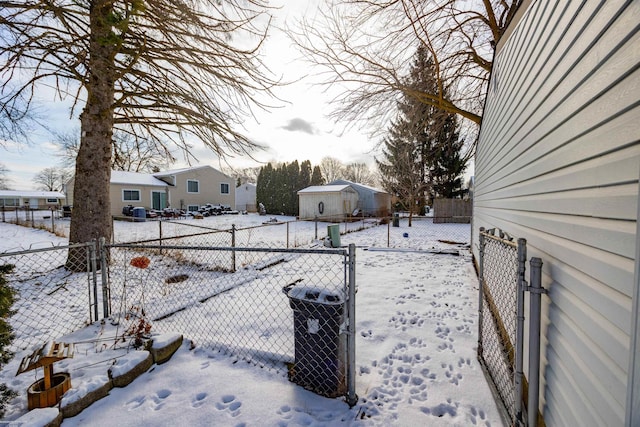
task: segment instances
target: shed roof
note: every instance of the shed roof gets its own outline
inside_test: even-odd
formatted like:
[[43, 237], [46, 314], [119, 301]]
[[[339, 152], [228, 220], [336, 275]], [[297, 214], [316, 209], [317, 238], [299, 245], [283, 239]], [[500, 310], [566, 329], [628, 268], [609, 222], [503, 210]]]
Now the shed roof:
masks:
[[311, 186], [304, 189], [298, 191], [298, 194], [319, 193], [337, 193], [342, 192], [348, 189], [355, 191], [350, 185], [324, 185], [322, 186]]
[[369, 191], [375, 193], [384, 193], [389, 194], [387, 191], [377, 188], [362, 184], [342, 179], [338, 179], [338, 180], [333, 181], [327, 185], [334, 185], [345, 184], [350, 185], [355, 189], [361, 188]]

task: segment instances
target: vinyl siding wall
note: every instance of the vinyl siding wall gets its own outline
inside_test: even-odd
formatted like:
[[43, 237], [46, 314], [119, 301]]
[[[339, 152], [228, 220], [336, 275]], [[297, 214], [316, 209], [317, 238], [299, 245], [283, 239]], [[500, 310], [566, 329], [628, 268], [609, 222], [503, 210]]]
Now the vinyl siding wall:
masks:
[[500, 228], [514, 236], [528, 239], [528, 257], [537, 256], [543, 259], [543, 285], [550, 293], [543, 298], [541, 408], [547, 426], [624, 426], [630, 342], [631, 313], [636, 251], [640, 165], [640, 1], [525, 1], [520, 9], [521, 15], [498, 45], [475, 162], [473, 249], [477, 257], [478, 228]]
[[[174, 179], [169, 181], [175, 182], [175, 186], [170, 188], [170, 198], [169, 202], [172, 208], [181, 208], [185, 209], [189, 205], [196, 205], [201, 206], [209, 203], [213, 204], [228, 205], [235, 209], [235, 183], [234, 179], [211, 167], [199, 167], [175, 175]], [[199, 184], [199, 189], [198, 193], [189, 193], [187, 190], [187, 180], [196, 180]], [[229, 194], [222, 194], [220, 190], [220, 183], [228, 184]]]
[[[358, 192], [349, 187], [341, 191], [331, 192], [321, 192], [299, 193], [299, 219], [308, 220], [316, 218], [334, 221], [340, 221], [350, 215], [358, 204]], [[324, 209], [321, 214], [319, 210], [319, 205], [322, 201]]]

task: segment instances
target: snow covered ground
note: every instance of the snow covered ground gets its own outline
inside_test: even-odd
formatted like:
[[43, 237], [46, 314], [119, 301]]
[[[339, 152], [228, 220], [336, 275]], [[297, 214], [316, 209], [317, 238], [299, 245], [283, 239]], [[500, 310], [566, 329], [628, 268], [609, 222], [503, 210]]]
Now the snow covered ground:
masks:
[[[438, 241], [468, 235], [468, 225], [448, 224], [423, 234], [402, 222], [400, 227], [391, 229], [392, 233], [409, 236], [395, 240], [403, 250], [387, 250], [387, 225], [341, 235], [341, 245], [355, 243], [357, 247], [356, 354], [358, 403], [351, 409], [343, 400], [320, 397], [290, 382], [282, 372], [258, 367], [214, 351], [192, 346], [187, 335], [183, 345], [169, 362], [154, 367], [125, 388], [116, 389], [77, 416], [63, 420], [63, 426], [85, 425], [154, 426], [172, 425], [215, 426], [357, 426], [423, 426], [503, 426], [500, 414], [475, 355], [477, 343], [477, 281], [469, 251], [463, 250], [459, 256], [406, 249], [448, 246]], [[80, 387], [102, 375], [117, 356], [96, 350], [96, 334], [107, 336], [110, 328], [95, 324], [64, 338], [78, 343], [76, 355], [55, 365], [55, 371], [70, 371], [73, 387]], [[0, 223], [0, 251], [65, 243], [64, 239], [44, 231]], [[21, 393], [8, 408], [5, 420], [15, 420], [26, 413], [26, 388], [36, 380], [33, 371], [15, 376], [22, 353], [0, 371], [0, 381]], [[157, 223], [116, 223], [116, 241], [146, 238], [145, 227], [156, 231]], [[239, 226], [264, 221], [266, 217], [242, 216], [205, 218], [207, 224], [230, 221]], [[268, 228], [283, 242], [278, 226]], [[254, 233], [249, 239], [267, 239], [264, 234]], [[298, 234], [306, 236], [309, 230], [299, 229]], [[313, 222], [303, 226], [313, 229]]]

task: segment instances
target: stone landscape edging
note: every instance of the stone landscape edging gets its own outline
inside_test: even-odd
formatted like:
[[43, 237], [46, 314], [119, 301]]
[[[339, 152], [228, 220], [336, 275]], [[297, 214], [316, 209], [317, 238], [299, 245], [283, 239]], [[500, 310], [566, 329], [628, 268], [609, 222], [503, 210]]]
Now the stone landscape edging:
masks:
[[[107, 372], [108, 378], [103, 385], [93, 389], [77, 399], [64, 405], [64, 395], [62, 400], [56, 407], [34, 409], [14, 421], [19, 424], [24, 423], [32, 426], [34, 417], [43, 422], [42, 427], [59, 427], [64, 418], [69, 418], [77, 415], [96, 401], [108, 395], [110, 390], [116, 387], [125, 387], [136, 378], [150, 369], [155, 364], [166, 363], [182, 344], [184, 337], [180, 334], [163, 334], [151, 338], [143, 351], [149, 355], [119, 375], [113, 375], [111, 366]], [[50, 409], [59, 409], [54, 412]]]

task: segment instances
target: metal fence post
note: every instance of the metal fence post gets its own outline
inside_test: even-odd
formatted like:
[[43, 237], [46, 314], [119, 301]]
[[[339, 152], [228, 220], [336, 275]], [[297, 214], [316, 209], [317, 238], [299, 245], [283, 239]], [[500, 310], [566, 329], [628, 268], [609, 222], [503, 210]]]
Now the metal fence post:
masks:
[[348, 298], [347, 305], [348, 321], [347, 344], [347, 402], [351, 408], [357, 403], [358, 398], [355, 391], [356, 363], [356, 357], [355, 353], [356, 349], [355, 343], [356, 339], [355, 316], [356, 274], [355, 276], [356, 260], [356, 249], [355, 244], [351, 243], [348, 248], [349, 249], [348, 256], [349, 257], [348, 264]]
[[524, 294], [527, 284], [525, 279], [526, 263], [526, 240], [522, 238], [517, 240], [517, 260], [518, 262], [516, 296], [516, 317], [517, 321], [516, 328], [516, 346], [514, 378], [515, 392], [515, 406], [516, 422], [520, 424], [524, 423], [522, 411], [523, 381], [524, 376], [523, 369], [523, 352], [524, 330]]
[[159, 222], [158, 220], [159, 226], [159, 240], [160, 252], [161, 256], [163, 254], [162, 245], [162, 239], [163, 235], [162, 230], [162, 219], [160, 218]]
[[317, 214], [314, 219], [315, 225], [315, 240], [319, 239], [318, 238], [318, 219]]
[[[232, 233], [231, 240], [231, 247], [234, 248], [236, 247], [236, 228], [235, 224], [232, 224], [231, 235]], [[236, 252], [234, 249], [232, 252], [232, 272], [236, 272]]]
[[289, 221], [287, 221], [286, 224], [286, 248], [289, 248]]
[[103, 318], [106, 318], [110, 316], [110, 296], [108, 291], [109, 287], [108, 277], [107, 272], [108, 265], [107, 264], [107, 255], [106, 253], [107, 249], [105, 245], [106, 241], [104, 237], [101, 237], [99, 243], [100, 263], [101, 267], [102, 285], [103, 311]]
[[539, 393], [540, 357], [541, 308], [541, 294], [548, 292], [541, 286], [541, 279], [542, 259], [533, 257], [530, 262], [531, 269], [530, 276], [530, 285], [528, 289], [531, 293], [530, 298], [529, 353], [529, 379], [528, 402], [528, 427], [536, 427], [538, 419]]
[[90, 263], [90, 267], [92, 275], [93, 287], [93, 298], [94, 312], [94, 316], [90, 321], [94, 321], [98, 320], [98, 304], [97, 281], [97, 273], [96, 250], [96, 240], [94, 239], [90, 242], [89, 249]]
[[387, 223], [387, 246], [389, 249], [390, 245], [390, 231], [391, 221], [390, 219]]

